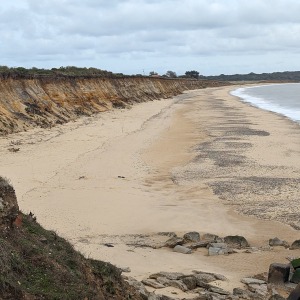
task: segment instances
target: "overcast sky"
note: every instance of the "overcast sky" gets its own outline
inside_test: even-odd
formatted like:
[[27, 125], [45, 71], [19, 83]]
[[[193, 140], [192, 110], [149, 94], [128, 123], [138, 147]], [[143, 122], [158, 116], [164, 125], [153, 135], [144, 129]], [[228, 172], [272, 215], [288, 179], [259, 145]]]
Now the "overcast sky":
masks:
[[300, 70], [300, 0], [14, 0], [10, 1], [1, 1], [0, 14], [0, 65], [50, 68], [70, 65], [92, 67], [128, 74], [148, 74], [151, 70], [163, 74], [170, 69], [181, 75], [188, 70], [197, 70], [203, 75], [243, 73], [256, 72], [256, 73], [293, 70]]

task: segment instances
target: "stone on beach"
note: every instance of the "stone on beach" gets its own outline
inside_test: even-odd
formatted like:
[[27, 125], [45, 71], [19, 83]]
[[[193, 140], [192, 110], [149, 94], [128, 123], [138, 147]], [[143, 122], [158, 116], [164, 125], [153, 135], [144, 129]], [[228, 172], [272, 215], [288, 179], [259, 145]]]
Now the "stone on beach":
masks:
[[189, 232], [185, 234], [184, 235], [183, 237], [185, 241], [190, 242], [199, 242], [200, 240], [200, 234], [197, 232]]
[[290, 248], [291, 250], [300, 249], [300, 240], [295, 240], [292, 244]]
[[234, 236], [228, 236], [224, 237], [224, 242], [229, 245], [229, 246], [233, 248], [237, 248], [240, 249], [249, 247], [249, 244], [247, 240], [242, 236], [236, 235]]
[[192, 252], [192, 250], [186, 247], [179, 245], [176, 246], [172, 249], [174, 250], [172, 251], [184, 254], [191, 254]]
[[269, 245], [272, 246], [282, 246], [286, 248], [290, 247], [289, 246], [288, 242], [287, 242], [283, 240], [278, 239], [280, 238], [274, 237], [276, 238], [269, 239]]
[[270, 265], [269, 270], [268, 277], [268, 281], [269, 283], [282, 284], [288, 281], [290, 272], [290, 266], [291, 265], [287, 264], [274, 263]]
[[173, 237], [167, 240], [164, 245], [166, 247], [173, 248], [178, 245], [183, 245], [184, 243], [184, 239], [176, 236], [174, 237]]
[[209, 256], [220, 255], [224, 255], [229, 253], [229, 249], [227, 244], [225, 243], [210, 243], [210, 247], [208, 249], [208, 254]]

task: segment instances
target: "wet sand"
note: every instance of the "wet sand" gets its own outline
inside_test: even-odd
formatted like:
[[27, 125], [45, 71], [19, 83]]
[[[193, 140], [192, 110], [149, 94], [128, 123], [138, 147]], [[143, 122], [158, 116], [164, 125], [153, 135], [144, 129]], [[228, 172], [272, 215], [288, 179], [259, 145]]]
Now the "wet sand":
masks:
[[[208, 257], [205, 249], [198, 250], [191, 255], [182, 255], [165, 248], [153, 249], [167, 239], [159, 232], [175, 232], [179, 235], [189, 231], [209, 232], [220, 236], [241, 234], [246, 237], [252, 246], [268, 246], [268, 238], [278, 237], [291, 242], [300, 237], [298, 232], [300, 208], [299, 186], [300, 170], [300, 125], [281, 116], [252, 107], [229, 95], [230, 86], [193, 91], [172, 99], [138, 104], [129, 109], [112, 111], [47, 130], [41, 129], [12, 135], [1, 139], [0, 174], [9, 178], [16, 190], [20, 207], [25, 212], [32, 211], [43, 226], [56, 231], [72, 242], [76, 248], [89, 257], [104, 260], [123, 267], [131, 267], [129, 275], [141, 279], [154, 272], [163, 271], [190, 272], [195, 269], [223, 274], [231, 280], [223, 284], [228, 290], [240, 285], [239, 278], [267, 271], [271, 262], [285, 262], [287, 256], [297, 256], [299, 252], [281, 248], [249, 254], [241, 253], [228, 256]], [[7, 150], [13, 144], [18, 144], [20, 151], [12, 153]], [[110, 243], [115, 247], [106, 247], [104, 243]]]

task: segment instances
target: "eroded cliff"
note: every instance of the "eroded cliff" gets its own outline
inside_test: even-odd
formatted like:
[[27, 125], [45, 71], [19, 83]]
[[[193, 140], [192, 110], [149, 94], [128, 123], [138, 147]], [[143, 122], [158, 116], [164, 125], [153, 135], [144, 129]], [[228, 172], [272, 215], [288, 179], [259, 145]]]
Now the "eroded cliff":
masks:
[[178, 79], [152, 78], [146, 77], [103, 78], [93, 78], [73, 77], [42, 77], [29, 79], [21, 78], [12, 78], [0, 79], [0, 135], [26, 130], [36, 126], [49, 127], [67, 122], [75, 119], [82, 115], [89, 115], [107, 110], [116, 107], [125, 107], [134, 103], [163, 98], [168, 98], [181, 93], [185, 90], [196, 89], [214, 86], [219, 86], [225, 84], [215, 81], [209, 81]]

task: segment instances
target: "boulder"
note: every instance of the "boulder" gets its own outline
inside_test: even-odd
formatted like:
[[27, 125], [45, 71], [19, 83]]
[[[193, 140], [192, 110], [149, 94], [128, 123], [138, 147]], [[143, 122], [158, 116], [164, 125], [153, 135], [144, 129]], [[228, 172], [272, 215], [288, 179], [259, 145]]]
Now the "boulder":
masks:
[[183, 273], [175, 272], [160, 272], [152, 274], [148, 277], [151, 279], [156, 279], [160, 277], [164, 277], [170, 280], [177, 280], [185, 276]]
[[188, 277], [184, 277], [181, 279], [183, 283], [184, 283], [188, 290], [192, 290], [196, 288], [197, 286], [197, 281], [195, 277], [196, 276], [186, 276]]
[[248, 278], [244, 278], [240, 281], [243, 283], [248, 285], [251, 284], [257, 284], [259, 285], [263, 284], [267, 284], [265, 283], [267, 282], [259, 279], [247, 277]]
[[201, 274], [195, 274], [194, 276], [196, 279], [197, 284], [199, 282], [203, 282], [208, 283], [216, 280], [215, 276], [211, 275], [213, 274], [201, 273], [203, 274], [199, 273]]
[[19, 212], [19, 209], [15, 192], [14, 188], [11, 186], [7, 179], [0, 177], [0, 230], [3, 231], [9, 230], [13, 225], [14, 222], [18, 216]]
[[183, 237], [186, 242], [199, 242], [200, 240], [200, 234], [197, 232], [187, 232], [189, 233], [185, 233]]
[[290, 265], [288, 264], [272, 263], [269, 268], [268, 279], [268, 283], [281, 284], [282, 284], [288, 281], [290, 272]]
[[228, 295], [231, 293], [221, 288], [215, 286], [211, 286], [209, 289], [210, 292], [216, 293], [222, 295]]
[[276, 238], [269, 239], [269, 245], [272, 246], [282, 246], [286, 248], [289, 248], [290, 245], [285, 241], [283, 240], [278, 239], [280, 238], [274, 237]]
[[210, 242], [224, 242], [224, 240], [218, 236], [214, 234], [207, 233], [202, 236], [202, 240]]
[[166, 287], [162, 284], [161, 284], [154, 280], [149, 279], [145, 279], [141, 281], [143, 282], [142, 283], [147, 286], [157, 289], [160, 289]]
[[167, 240], [164, 245], [166, 247], [173, 248], [178, 245], [183, 245], [184, 241], [184, 239], [176, 236], [174, 237], [173, 237]]
[[227, 236], [224, 238], [224, 242], [228, 244], [229, 246], [233, 248], [237, 248], [240, 249], [249, 247], [249, 244], [247, 240], [242, 236], [241, 236], [235, 235], [237, 236]]
[[174, 250], [172, 251], [184, 254], [191, 254], [192, 252], [192, 250], [186, 247], [179, 245], [176, 246], [172, 249]]
[[248, 287], [249, 290], [254, 293], [260, 296], [265, 297], [268, 293], [268, 291], [267, 284], [249, 284]]
[[206, 248], [208, 246], [209, 242], [207, 241], [199, 241], [201, 242], [194, 243], [187, 246], [187, 247], [191, 249]]
[[278, 294], [275, 294], [271, 296], [268, 300], [285, 300], [287, 299]]
[[127, 277], [126, 281], [127, 281], [129, 285], [133, 286], [140, 294], [143, 300], [148, 300], [149, 293], [146, 289], [144, 285], [139, 281], [131, 277]]
[[[223, 275], [215, 273], [211, 273], [195, 270], [193, 270], [193, 273], [201, 276], [205, 276], [209, 275], [210, 276], [206, 278], [209, 278], [209, 281], [207, 282], [214, 281], [210, 279], [213, 277], [215, 281], [216, 280], [227, 281], [229, 280]], [[204, 279], [203, 281], [205, 281]]]
[[229, 253], [228, 245], [225, 243], [210, 243], [209, 245], [208, 254], [209, 256], [220, 255], [224, 255]]
[[292, 244], [290, 248], [291, 250], [300, 249], [300, 240], [295, 240]]
[[292, 291], [287, 299], [288, 300], [299, 300], [300, 298], [300, 285], [299, 283], [293, 291]]

